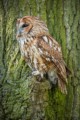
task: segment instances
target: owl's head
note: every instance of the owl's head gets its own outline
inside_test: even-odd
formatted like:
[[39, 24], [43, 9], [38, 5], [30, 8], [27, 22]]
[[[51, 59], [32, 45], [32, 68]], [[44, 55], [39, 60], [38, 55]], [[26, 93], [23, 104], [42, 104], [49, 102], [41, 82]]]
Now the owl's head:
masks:
[[48, 29], [45, 23], [37, 17], [30, 16], [26, 16], [17, 20], [17, 37], [16, 35], [17, 39], [21, 37], [28, 36], [26, 35], [37, 36], [39, 34], [44, 33], [48, 33]]

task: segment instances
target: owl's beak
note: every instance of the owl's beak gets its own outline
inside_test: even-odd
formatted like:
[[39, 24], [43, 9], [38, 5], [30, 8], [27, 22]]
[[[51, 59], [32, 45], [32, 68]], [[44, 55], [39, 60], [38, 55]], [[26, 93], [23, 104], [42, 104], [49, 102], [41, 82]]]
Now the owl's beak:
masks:
[[22, 29], [19, 29], [17, 32], [16, 39], [19, 39], [22, 35]]

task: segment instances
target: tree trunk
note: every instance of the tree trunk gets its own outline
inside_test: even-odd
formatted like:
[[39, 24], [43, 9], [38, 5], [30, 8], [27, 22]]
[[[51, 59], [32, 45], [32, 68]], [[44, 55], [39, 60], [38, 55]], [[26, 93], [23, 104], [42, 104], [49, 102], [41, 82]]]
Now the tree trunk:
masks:
[[[80, 46], [79, 48], [80, 42], [80, 0], [26, 0], [0, 0], [0, 54], [0, 120], [80, 120], [80, 55], [79, 57], [80, 51]], [[17, 18], [27, 15], [30, 15], [37, 16], [41, 17], [47, 24], [47, 25], [52, 36], [59, 42], [62, 47], [62, 51], [63, 53], [64, 59], [67, 65], [71, 70], [72, 74], [69, 78], [69, 82], [67, 87], [68, 91], [67, 95], [62, 94], [56, 86], [53, 90], [50, 89], [50, 85], [48, 81], [46, 80], [41, 81], [43, 82], [38, 82], [35, 77], [31, 76], [31, 71], [27, 65], [27, 64], [23, 59], [20, 54], [19, 48], [18, 44], [16, 40], [16, 22]]]

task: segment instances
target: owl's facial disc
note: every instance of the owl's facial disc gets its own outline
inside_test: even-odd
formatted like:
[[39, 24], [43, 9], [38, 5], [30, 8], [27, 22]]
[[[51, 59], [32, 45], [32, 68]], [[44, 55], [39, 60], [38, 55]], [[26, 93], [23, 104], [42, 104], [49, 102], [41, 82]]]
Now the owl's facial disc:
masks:
[[18, 25], [17, 34], [16, 38], [19, 39], [20, 37], [24, 37], [25, 35], [29, 33], [33, 26], [31, 23], [22, 21], [20, 19], [20, 23]]

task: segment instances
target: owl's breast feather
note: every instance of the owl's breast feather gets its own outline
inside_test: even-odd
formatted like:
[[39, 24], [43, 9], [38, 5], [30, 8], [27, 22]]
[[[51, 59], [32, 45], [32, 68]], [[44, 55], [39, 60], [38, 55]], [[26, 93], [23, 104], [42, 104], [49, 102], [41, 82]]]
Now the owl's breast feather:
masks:
[[21, 38], [18, 40], [19, 44], [22, 57], [23, 55], [24, 57], [24, 47], [26, 40], [25, 38]]

